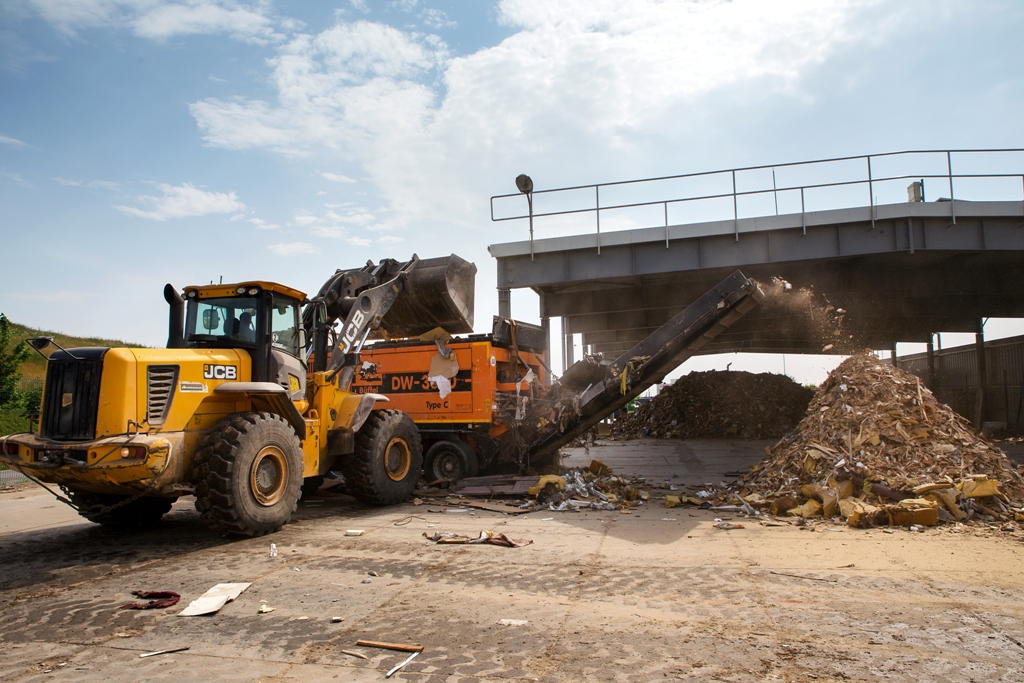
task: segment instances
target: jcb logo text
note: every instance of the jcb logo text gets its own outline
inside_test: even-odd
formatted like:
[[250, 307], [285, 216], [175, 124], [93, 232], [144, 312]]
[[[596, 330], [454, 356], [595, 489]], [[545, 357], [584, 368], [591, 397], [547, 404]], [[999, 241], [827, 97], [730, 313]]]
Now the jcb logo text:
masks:
[[205, 364], [203, 376], [207, 379], [232, 380], [237, 379], [237, 370], [236, 366], [226, 365], [215, 365]]

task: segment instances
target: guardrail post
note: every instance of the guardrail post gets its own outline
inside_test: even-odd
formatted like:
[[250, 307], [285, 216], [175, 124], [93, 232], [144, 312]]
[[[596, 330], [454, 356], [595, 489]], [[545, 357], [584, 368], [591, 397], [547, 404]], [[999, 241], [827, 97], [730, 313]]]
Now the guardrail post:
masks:
[[873, 181], [871, 163], [871, 157], [869, 154], [866, 158], [867, 162], [869, 193], [869, 198], [871, 214], [871, 222], [872, 230], [875, 230], [875, 210], [873, 190]]
[[596, 214], [597, 242], [597, 252], [599, 256], [601, 253], [600, 228], [600, 209], [599, 186], [595, 185], [595, 194], [596, 206], [595, 210]]
[[531, 262], [534, 260], [534, 234], [533, 217], [532, 196], [532, 192], [528, 192], [527, 195], [529, 211], [529, 223], [530, 245]]
[[776, 180], [776, 176], [775, 169], [773, 166], [772, 170], [773, 186], [773, 192], [775, 207], [775, 213], [777, 217], [778, 215], [777, 187]]
[[955, 226], [956, 222], [955, 203], [953, 177], [951, 169], [951, 151], [946, 151], [947, 161], [947, 170], [950, 189], [950, 198], [952, 222]]
[[801, 211], [802, 227], [803, 235], [806, 236], [806, 223], [805, 202], [804, 189], [802, 186], [800, 189], [801, 207]]
[[736, 172], [731, 170], [732, 184], [732, 192], [734, 208], [734, 229], [735, 241], [738, 242], [738, 211], [737, 206], [736, 183]]
[[667, 207], [668, 201], [663, 202], [664, 213], [665, 233], [665, 244], [667, 250], [669, 247], [669, 241], [668, 222]]

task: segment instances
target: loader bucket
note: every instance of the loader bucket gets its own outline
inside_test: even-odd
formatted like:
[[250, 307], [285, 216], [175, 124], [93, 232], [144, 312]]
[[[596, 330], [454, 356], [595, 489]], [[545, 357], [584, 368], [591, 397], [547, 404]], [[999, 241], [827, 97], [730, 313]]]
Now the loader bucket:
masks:
[[403, 290], [381, 321], [380, 328], [371, 332], [370, 338], [405, 338], [419, 336], [439, 327], [453, 335], [473, 332], [476, 265], [453, 254], [449, 256], [419, 260], [410, 273]]

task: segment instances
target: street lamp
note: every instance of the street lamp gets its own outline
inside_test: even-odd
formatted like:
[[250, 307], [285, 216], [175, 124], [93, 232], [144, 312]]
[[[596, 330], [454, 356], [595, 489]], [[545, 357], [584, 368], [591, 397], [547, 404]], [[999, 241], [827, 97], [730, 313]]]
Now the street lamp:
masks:
[[533, 210], [532, 203], [533, 181], [527, 174], [521, 174], [515, 178], [515, 182], [517, 189], [527, 197], [529, 210], [529, 226], [531, 253], [531, 261], [534, 261], [533, 240], [534, 236], [533, 223]]

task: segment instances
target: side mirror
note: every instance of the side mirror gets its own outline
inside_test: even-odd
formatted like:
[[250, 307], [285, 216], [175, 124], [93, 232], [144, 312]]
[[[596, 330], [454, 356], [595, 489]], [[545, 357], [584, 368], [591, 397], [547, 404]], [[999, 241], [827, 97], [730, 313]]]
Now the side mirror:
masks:
[[49, 346], [53, 341], [53, 339], [49, 337], [38, 337], [36, 338], [26, 339], [27, 344], [37, 351], [41, 352]]
[[209, 331], [219, 328], [220, 324], [220, 316], [217, 310], [212, 308], [203, 311], [203, 325], [206, 330]]
[[307, 345], [306, 331], [301, 325], [298, 329], [298, 347], [300, 351], [305, 349]]

